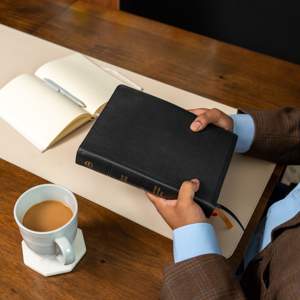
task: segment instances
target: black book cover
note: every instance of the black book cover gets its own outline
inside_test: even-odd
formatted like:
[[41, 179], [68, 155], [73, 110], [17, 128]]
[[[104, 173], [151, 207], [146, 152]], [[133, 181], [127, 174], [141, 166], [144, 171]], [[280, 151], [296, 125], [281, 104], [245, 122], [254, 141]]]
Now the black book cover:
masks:
[[233, 153], [237, 138], [235, 134], [212, 125], [208, 126], [205, 130], [195, 133], [190, 130], [190, 125], [195, 118], [194, 114], [168, 102], [153, 96], [120, 84], [117, 88], [101, 114], [78, 149], [75, 162], [107, 175], [166, 198], [175, 198], [182, 182], [197, 177], [201, 183], [200, 189], [196, 194], [194, 200], [200, 204], [207, 215], [211, 214], [212, 208], [216, 206], [221, 187], [223, 182]]

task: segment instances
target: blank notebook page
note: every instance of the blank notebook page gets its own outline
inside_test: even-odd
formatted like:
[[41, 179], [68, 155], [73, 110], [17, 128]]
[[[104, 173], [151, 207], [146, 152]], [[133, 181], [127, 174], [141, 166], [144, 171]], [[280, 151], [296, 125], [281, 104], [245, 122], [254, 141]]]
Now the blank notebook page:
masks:
[[89, 60], [81, 54], [73, 54], [50, 62], [44, 65], [37, 70], [36, 75], [42, 79], [49, 78], [85, 103], [86, 107], [85, 109], [93, 116], [101, 106], [108, 101], [116, 88], [122, 82], [117, 79]]
[[32, 75], [25, 74], [19, 76], [7, 84], [0, 92], [0, 117], [4, 119], [7, 123], [13, 127], [22, 135], [38, 148], [40, 151], [44, 151], [55, 138], [59, 134], [75, 119], [87, 113], [65, 97], [51, 89], [48, 85], [38, 78]]

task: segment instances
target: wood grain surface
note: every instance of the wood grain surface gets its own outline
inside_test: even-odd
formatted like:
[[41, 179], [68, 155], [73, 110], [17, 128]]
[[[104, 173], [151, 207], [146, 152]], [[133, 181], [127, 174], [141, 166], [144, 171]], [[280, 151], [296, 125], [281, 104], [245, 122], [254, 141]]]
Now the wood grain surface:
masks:
[[[119, 1], [93, 0], [1, 0], [0, 5], [0, 22], [4, 24], [81, 52], [175, 86], [244, 110], [250, 109], [266, 109], [284, 106], [300, 107], [300, 66], [230, 45], [173, 27], [115, 10], [108, 10], [100, 4], [115, 3]], [[171, 262], [171, 242], [164, 238], [89, 201], [79, 197], [79, 226], [83, 229], [87, 246], [87, 254], [72, 273], [46, 279], [27, 268], [22, 263], [20, 243], [21, 239], [12, 215], [13, 205], [18, 196], [28, 188], [46, 181], [0, 159], [0, 299], [158, 299], [161, 284], [163, 267]], [[285, 167], [278, 165], [251, 219], [243, 237], [230, 261], [235, 269], [239, 264], [250, 236], [263, 212], [268, 198]]]
[[21, 237], [13, 217], [13, 208], [16, 200], [22, 193], [32, 186], [45, 183], [45, 180], [31, 174], [7, 162], [0, 160], [0, 269], [0, 299], [127, 299], [158, 299], [162, 278], [163, 266], [171, 262], [171, 241], [96, 204], [76, 195], [79, 206], [79, 226], [83, 231], [87, 249], [87, 253], [72, 273], [46, 278], [25, 266], [22, 261], [21, 244]]
[[99, 5], [95, 5], [96, 0], [46, 0], [42, 1], [34, 0], [25, 1], [19, 0], [5, 0], [0, 2], [0, 22], [81, 52], [186, 90], [199, 94], [232, 106], [244, 109], [269, 108], [284, 106], [300, 106], [300, 66], [238, 47], [230, 45], [196, 34], [116, 10], [108, 10]]

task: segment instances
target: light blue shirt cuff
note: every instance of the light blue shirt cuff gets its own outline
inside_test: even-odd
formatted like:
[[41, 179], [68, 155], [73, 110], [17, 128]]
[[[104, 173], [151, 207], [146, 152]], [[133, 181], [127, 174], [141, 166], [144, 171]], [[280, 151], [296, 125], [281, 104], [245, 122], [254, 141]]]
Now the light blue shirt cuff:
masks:
[[300, 182], [285, 198], [272, 204], [267, 213], [266, 220], [263, 237], [261, 245], [261, 250], [265, 248], [271, 241], [271, 234], [274, 228], [286, 222], [294, 217], [300, 210]]
[[233, 115], [230, 116], [233, 120], [234, 125], [233, 126], [233, 131], [238, 137], [237, 143], [236, 145], [235, 152], [239, 153], [243, 153], [247, 152], [250, 148], [252, 144], [254, 139], [255, 127], [254, 122], [251, 116], [247, 114], [237, 114]]
[[177, 228], [173, 232], [173, 251], [174, 259], [175, 263], [195, 257], [200, 255], [209, 254], [221, 254], [221, 252], [216, 235], [214, 229], [212, 225], [208, 223], [196, 223]]

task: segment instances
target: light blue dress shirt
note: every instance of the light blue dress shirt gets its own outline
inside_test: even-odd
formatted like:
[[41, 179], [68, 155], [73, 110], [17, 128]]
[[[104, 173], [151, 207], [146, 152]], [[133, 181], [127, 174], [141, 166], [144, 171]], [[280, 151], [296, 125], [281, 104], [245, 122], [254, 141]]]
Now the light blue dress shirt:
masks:
[[[207, 254], [221, 254], [221, 252], [213, 226], [207, 223], [197, 223], [178, 228], [173, 231], [173, 248], [174, 260], [176, 263], [196, 256]], [[296, 215], [300, 210], [300, 182], [291, 193], [282, 200], [275, 203], [269, 208], [266, 218], [266, 221], [261, 246], [261, 250], [267, 246], [270, 243], [272, 230], [279, 225], [287, 221]], [[242, 153], [247, 152], [250, 148], [254, 139], [255, 127], [252, 117], [250, 115], [240, 114], [231, 116], [234, 122], [233, 132], [238, 135], [237, 144], [235, 150], [238, 153]]]

